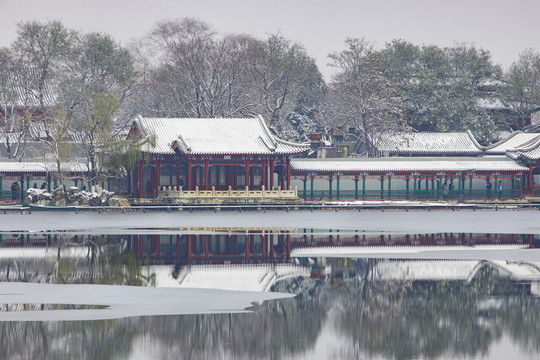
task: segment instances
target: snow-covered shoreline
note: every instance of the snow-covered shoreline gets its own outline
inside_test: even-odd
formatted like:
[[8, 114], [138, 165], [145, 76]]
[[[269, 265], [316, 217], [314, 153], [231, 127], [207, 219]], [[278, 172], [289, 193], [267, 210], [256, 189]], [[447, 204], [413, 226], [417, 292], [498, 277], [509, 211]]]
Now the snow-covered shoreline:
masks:
[[138, 234], [148, 232], [164, 234], [176, 234], [185, 232], [187, 228], [257, 228], [274, 229], [278, 228], [299, 229], [338, 229], [342, 231], [352, 231], [359, 230], [376, 232], [421, 233], [486, 233], [509, 234], [540, 234], [540, 211], [511, 209], [497, 211], [464, 209], [459, 211], [443, 210], [432, 211], [416, 210], [407, 211], [391, 209], [362, 211], [300, 211], [288, 212], [282, 211], [260, 212], [203, 212], [190, 212], [112, 213], [35, 212], [31, 214], [0, 214], [0, 231], [60, 232], [114, 234]]

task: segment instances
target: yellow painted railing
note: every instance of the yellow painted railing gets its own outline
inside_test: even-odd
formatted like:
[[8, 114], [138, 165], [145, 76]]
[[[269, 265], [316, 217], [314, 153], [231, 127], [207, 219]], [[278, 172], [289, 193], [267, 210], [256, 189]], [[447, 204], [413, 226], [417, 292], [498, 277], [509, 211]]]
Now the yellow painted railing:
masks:
[[193, 190], [183, 190], [181, 186], [161, 186], [159, 193], [159, 197], [297, 197], [297, 187], [292, 190], [281, 190], [281, 186], [276, 190], [265, 190], [264, 185], [261, 190], [251, 190], [247, 187], [243, 190], [234, 190], [229, 186], [229, 190], [215, 190], [215, 186], [212, 186], [212, 190], [201, 190], [197, 187]]

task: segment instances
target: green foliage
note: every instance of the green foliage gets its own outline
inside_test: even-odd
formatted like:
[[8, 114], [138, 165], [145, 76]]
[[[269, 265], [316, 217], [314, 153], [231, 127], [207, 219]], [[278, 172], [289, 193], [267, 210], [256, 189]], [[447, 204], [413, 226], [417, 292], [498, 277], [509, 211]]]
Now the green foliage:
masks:
[[403, 113], [409, 126], [419, 131], [450, 132], [459, 132], [470, 130], [481, 140], [487, 141], [494, 130], [494, 120], [489, 111], [481, 106], [482, 101], [492, 101], [492, 93], [481, 89], [494, 83], [501, 77], [501, 69], [492, 63], [489, 52], [480, 49], [460, 47], [448, 48], [439, 48], [435, 46], [426, 46], [420, 47], [402, 40], [396, 40], [388, 44], [381, 52], [384, 74], [397, 86], [402, 105]]
[[521, 129], [526, 125], [525, 118], [532, 113], [540, 109], [540, 54], [531, 50], [527, 50], [520, 54], [518, 61], [514, 62], [504, 76], [501, 91], [501, 99], [503, 103], [510, 107], [516, 120], [514, 125], [516, 129]]

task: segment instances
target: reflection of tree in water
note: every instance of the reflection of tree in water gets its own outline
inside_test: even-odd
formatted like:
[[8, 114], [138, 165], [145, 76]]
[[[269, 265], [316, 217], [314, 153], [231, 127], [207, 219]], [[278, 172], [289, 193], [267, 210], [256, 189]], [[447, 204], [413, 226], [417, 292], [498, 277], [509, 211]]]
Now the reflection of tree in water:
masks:
[[254, 313], [201, 315], [144, 317], [115, 320], [87, 322], [0, 322], [0, 353], [10, 356], [17, 354], [23, 358], [41, 358], [62, 359], [66, 358], [107, 359], [127, 357], [138, 341], [145, 341], [156, 346], [155, 358], [186, 359], [204, 359], [211, 358], [220, 359], [235, 358], [258, 359], [280, 359], [289, 354], [302, 353], [313, 347], [325, 317], [322, 307], [317, 306], [319, 301], [317, 295], [311, 297], [301, 296], [301, 299], [290, 299], [266, 302], [260, 305], [256, 305]]
[[[107, 235], [90, 235], [78, 236], [56, 235], [54, 241], [49, 246], [37, 249], [42, 251], [42, 256], [34, 258], [24, 256], [5, 259], [0, 263], [0, 281], [11, 281], [41, 283], [72, 284], [104, 284], [127, 285], [142, 285], [151, 280], [143, 275], [144, 263], [138, 260], [132, 252], [126, 251], [124, 241], [121, 236]], [[70, 250], [77, 254], [77, 255], [70, 254]]]
[[130, 352], [134, 333], [129, 325], [129, 321], [107, 320], [108, 321], [48, 322], [0, 322], [0, 352], [3, 358], [26, 359], [103, 359], [126, 358]]
[[[346, 285], [351, 288], [350, 296], [338, 299], [341, 309], [333, 323], [337, 331], [352, 340], [350, 348], [344, 350], [341, 355], [345, 358], [354, 358], [377, 355], [392, 358], [400, 359], [424, 357], [431, 358], [442, 355], [463, 356], [487, 355], [489, 346], [499, 341], [505, 332], [518, 343], [539, 349], [538, 345], [540, 325], [538, 325], [540, 305], [537, 299], [527, 297], [520, 288], [500, 279], [493, 269], [484, 267], [471, 282], [440, 281], [432, 282], [385, 281], [373, 279], [364, 283], [365, 288], [359, 283], [350, 282]], [[532, 319], [525, 322], [525, 318]]]
[[303, 291], [309, 288], [313, 296], [306, 296], [302, 293], [298, 298], [266, 302], [255, 306], [254, 313], [176, 316], [141, 318], [139, 324], [143, 330], [140, 334], [159, 342], [161, 351], [160, 358], [191, 359], [205, 359], [209, 358], [220, 359], [236, 358], [257, 359], [280, 359], [287, 355], [303, 353], [314, 346], [325, 318], [325, 309], [319, 305], [320, 295], [314, 288], [312, 279], [293, 279], [277, 285], [282, 290]]

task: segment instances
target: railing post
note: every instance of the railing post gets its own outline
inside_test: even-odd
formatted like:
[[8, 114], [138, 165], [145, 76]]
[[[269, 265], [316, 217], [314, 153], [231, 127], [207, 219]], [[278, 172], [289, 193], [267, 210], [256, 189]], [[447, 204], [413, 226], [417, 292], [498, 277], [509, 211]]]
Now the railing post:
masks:
[[245, 189], [246, 191], [246, 197], [249, 197], [249, 186], [246, 185]]
[[212, 196], [216, 196], [215, 190], [215, 186], [212, 186]]
[[261, 186], [262, 192], [262, 196], [265, 197], [265, 186], [263, 185]]
[[197, 196], [199, 196], [199, 187], [198, 184], [195, 188], [196, 193], [194, 194]]
[[294, 193], [295, 197], [298, 197], [298, 187], [295, 185]]

